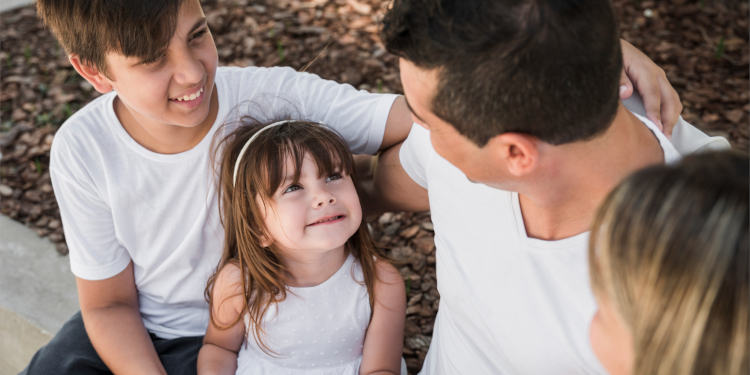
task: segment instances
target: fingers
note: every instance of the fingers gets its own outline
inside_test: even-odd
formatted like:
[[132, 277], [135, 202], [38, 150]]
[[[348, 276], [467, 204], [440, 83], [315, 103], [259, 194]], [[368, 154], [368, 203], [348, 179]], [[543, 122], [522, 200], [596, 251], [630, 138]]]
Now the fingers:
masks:
[[663, 98], [661, 108], [661, 118], [663, 126], [663, 132], [669, 137], [671, 137], [673, 130], [677, 123], [683, 107], [680, 101], [678, 94], [670, 84], [661, 84], [661, 90]]
[[657, 80], [649, 80], [638, 84], [638, 90], [643, 100], [643, 102], [646, 112], [646, 117], [659, 127], [660, 130], [664, 131], [664, 128], [661, 117], [662, 105], [662, 91]]
[[633, 85], [631, 81], [628, 77], [625, 68], [623, 67], [621, 74], [619, 90], [619, 96], [621, 100], [627, 99], [632, 95], [633, 91]]

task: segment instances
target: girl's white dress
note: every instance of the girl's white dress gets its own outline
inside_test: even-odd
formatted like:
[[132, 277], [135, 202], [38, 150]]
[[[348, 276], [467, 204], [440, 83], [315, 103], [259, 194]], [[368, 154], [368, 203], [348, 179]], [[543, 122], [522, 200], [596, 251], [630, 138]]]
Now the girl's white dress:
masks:
[[371, 312], [368, 295], [359, 263], [350, 254], [339, 270], [326, 281], [314, 287], [288, 287], [287, 298], [277, 305], [270, 307], [264, 318], [263, 327], [265, 331], [263, 341], [275, 354], [266, 354], [256, 343], [246, 317], [245, 322], [246, 329], [249, 333], [247, 341], [239, 351], [237, 375], [258, 374], [321, 375], [358, 374], [362, 355], [363, 343]]

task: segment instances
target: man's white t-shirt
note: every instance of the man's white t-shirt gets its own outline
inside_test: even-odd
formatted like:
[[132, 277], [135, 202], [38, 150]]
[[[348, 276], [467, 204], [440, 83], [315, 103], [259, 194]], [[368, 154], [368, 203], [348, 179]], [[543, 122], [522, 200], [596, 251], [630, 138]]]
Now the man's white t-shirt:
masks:
[[[403, 168], [416, 183], [427, 189], [435, 235], [437, 286], [441, 298], [430, 346], [421, 374], [439, 375], [472, 374], [601, 374], [605, 373], [592, 351], [588, 339], [589, 325], [596, 309], [595, 301], [590, 290], [587, 257], [588, 231], [556, 242], [527, 237], [517, 193], [500, 190], [469, 181], [461, 171], [435, 152], [431, 144], [429, 132], [416, 124], [401, 148], [400, 158]], [[680, 154], [665, 136], [649, 121], [642, 116], [636, 115], [658, 138], [667, 163], [677, 160]], [[707, 137], [698, 131], [703, 144], [714, 142], [726, 146], [726, 140]]]
[[56, 134], [51, 151], [50, 173], [60, 210], [69, 251], [72, 272], [81, 279], [98, 280], [118, 275], [132, 260], [141, 313], [146, 329], [160, 337], [167, 338], [204, 335], [208, 320], [208, 307], [204, 297], [207, 278], [215, 271], [223, 249], [224, 233], [220, 221], [213, 169], [210, 165], [210, 150], [214, 136], [223, 123], [236, 121], [238, 115], [250, 115], [259, 120], [271, 120], [286, 116], [323, 123], [340, 133], [354, 152], [373, 153], [379, 148], [384, 134], [386, 120], [395, 96], [371, 94], [309, 74], [296, 72], [289, 68], [226, 68], [217, 68], [215, 83], [219, 106], [217, 120], [202, 141], [190, 150], [176, 154], [161, 154], [150, 151], [133, 140], [120, 124], [113, 110], [114, 92], [99, 97], [69, 118]]

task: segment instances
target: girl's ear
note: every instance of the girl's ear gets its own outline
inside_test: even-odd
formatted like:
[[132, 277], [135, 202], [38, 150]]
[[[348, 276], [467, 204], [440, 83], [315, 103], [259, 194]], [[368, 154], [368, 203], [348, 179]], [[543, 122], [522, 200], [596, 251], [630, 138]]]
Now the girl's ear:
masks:
[[539, 140], [532, 136], [520, 133], [502, 133], [490, 139], [485, 147], [489, 147], [496, 158], [502, 162], [506, 167], [509, 173], [517, 177], [528, 175], [537, 167], [539, 152]]
[[87, 80], [98, 92], [103, 94], [113, 90], [111, 82], [99, 69], [89, 62], [82, 61], [77, 54], [70, 54], [68, 57], [71, 64], [81, 77]]
[[273, 242], [268, 235], [264, 234], [260, 236], [260, 245], [265, 248], [269, 247], [271, 246]]

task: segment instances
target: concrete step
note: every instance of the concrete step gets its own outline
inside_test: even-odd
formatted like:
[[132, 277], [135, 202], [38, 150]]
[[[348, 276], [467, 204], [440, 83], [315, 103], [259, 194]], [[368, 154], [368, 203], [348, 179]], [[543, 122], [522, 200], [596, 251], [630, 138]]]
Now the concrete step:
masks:
[[27, 227], [0, 214], [0, 375], [15, 374], [22, 370], [36, 351], [47, 342], [52, 336], [78, 309], [78, 304], [74, 278], [69, 269], [68, 257], [59, 255], [50, 241], [39, 237]]

